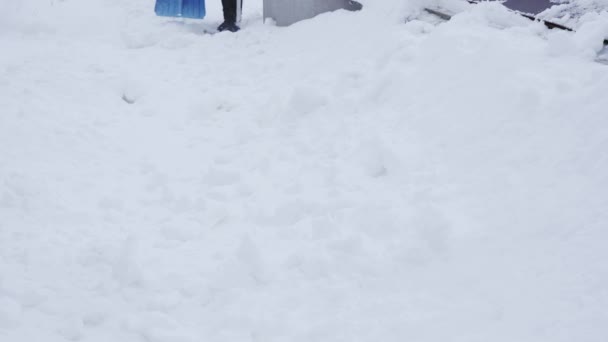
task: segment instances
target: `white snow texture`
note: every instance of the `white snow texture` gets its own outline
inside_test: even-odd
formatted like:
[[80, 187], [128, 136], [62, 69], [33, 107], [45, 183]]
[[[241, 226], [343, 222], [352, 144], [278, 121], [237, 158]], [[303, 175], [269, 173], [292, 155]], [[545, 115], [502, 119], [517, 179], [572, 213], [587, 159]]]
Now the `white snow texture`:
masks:
[[[468, 6], [457, 0], [366, 0], [363, 12], [331, 12], [283, 29], [262, 21], [261, 0], [245, 1], [242, 32], [208, 35], [222, 21], [220, 0], [208, 0], [208, 17], [198, 22], [154, 17], [153, 0], [0, 0], [0, 342], [200, 342], [355, 342], [608, 342], [608, 67], [593, 61], [608, 33], [606, 1], [579, 1], [591, 13], [564, 17], [563, 8], [552, 13], [579, 30], [575, 33], [550, 31], [495, 4]], [[451, 22], [440, 23], [420, 10], [430, 4], [460, 9]]]

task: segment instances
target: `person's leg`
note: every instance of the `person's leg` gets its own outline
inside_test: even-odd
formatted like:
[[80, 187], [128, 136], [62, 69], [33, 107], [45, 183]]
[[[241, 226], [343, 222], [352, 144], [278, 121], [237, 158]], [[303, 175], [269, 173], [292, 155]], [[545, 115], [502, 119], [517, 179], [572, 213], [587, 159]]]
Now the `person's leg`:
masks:
[[218, 28], [219, 31], [227, 31], [235, 32], [241, 29], [235, 24], [240, 20], [242, 5], [242, 0], [222, 0], [224, 18], [224, 22]]
[[224, 19], [226, 22], [235, 23], [239, 21], [242, 7], [242, 0], [222, 0], [223, 6]]
[[231, 17], [232, 2], [235, 0], [222, 0], [224, 22], [229, 22]]

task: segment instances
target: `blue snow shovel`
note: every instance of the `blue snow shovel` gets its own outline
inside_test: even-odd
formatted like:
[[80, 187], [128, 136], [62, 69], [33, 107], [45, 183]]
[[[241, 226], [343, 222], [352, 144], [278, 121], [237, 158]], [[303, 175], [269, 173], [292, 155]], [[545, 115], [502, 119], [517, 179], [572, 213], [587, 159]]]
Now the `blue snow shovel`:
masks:
[[205, 8], [205, 0], [156, 0], [155, 11], [158, 16], [175, 17], [199, 19], [204, 18], [206, 13]]

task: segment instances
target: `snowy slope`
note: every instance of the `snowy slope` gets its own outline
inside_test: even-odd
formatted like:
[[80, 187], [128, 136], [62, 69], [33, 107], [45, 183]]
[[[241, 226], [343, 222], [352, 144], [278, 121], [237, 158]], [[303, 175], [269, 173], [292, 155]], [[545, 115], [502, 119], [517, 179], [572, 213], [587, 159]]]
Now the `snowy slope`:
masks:
[[206, 20], [186, 23], [153, 17], [153, 1], [0, 0], [0, 322], [0, 341], [20, 342], [41, 341], [139, 341], [154, 342], [237, 341], [604, 342], [608, 333], [608, 269], [606, 245], [608, 238], [608, 67], [592, 62], [608, 29], [608, 13], [590, 14], [575, 21], [579, 33], [550, 32], [493, 4], [475, 6], [438, 26], [414, 18], [427, 1], [365, 1], [365, 11], [330, 13], [284, 29], [261, 23], [261, 0], [245, 2], [243, 32], [202, 35], [220, 22], [220, 2], [210, 1]]

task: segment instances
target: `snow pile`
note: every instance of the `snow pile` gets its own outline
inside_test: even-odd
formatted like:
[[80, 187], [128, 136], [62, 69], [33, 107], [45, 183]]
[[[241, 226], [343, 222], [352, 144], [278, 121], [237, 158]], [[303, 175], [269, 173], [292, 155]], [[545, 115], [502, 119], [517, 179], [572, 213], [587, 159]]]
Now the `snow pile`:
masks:
[[575, 0], [571, 1], [565, 0], [559, 1], [554, 1], [556, 4], [548, 13], [556, 14], [559, 13], [564, 16], [570, 17], [577, 18], [586, 14], [596, 14], [600, 12], [606, 11], [608, 8], [608, 1], [604, 0]]
[[152, 17], [152, 1], [46, 1], [0, 2], [0, 192], [0, 339], [15, 342], [38, 341], [333, 341], [470, 341], [601, 342], [608, 336], [606, 242], [608, 238], [608, 115], [608, 68], [593, 61], [598, 42], [590, 39], [607, 21], [604, 13], [588, 19], [576, 34], [548, 31], [493, 4], [476, 5], [441, 25], [413, 19], [421, 4], [398, 1], [367, 2], [365, 11], [329, 13], [284, 29], [261, 23], [261, 1], [246, 2], [243, 32], [204, 35], [221, 21], [219, 3], [209, 3], [209, 17], [203, 22], [183, 22]]

